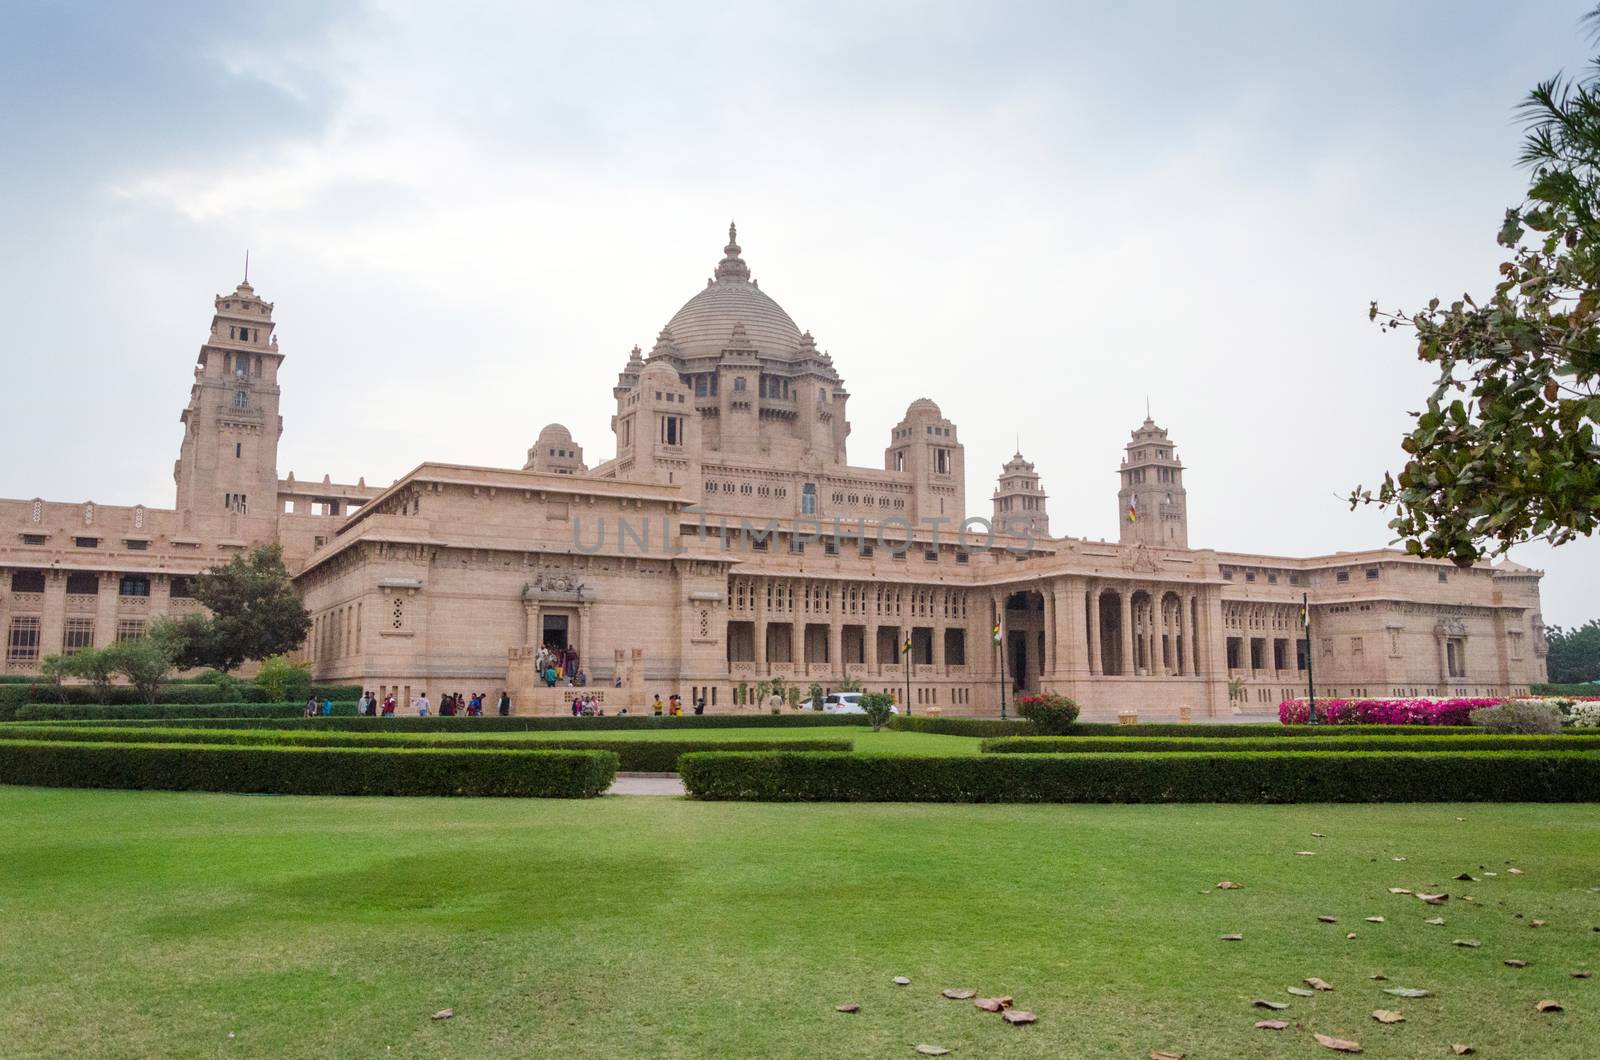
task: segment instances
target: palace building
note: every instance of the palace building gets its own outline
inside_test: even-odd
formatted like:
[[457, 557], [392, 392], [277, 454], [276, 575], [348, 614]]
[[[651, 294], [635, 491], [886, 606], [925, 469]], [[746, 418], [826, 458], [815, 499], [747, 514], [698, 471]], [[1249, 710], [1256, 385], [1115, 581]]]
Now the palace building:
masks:
[[[1054, 690], [1077, 699], [1090, 719], [1135, 710], [1143, 720], [1273, 712], [1281, 699], [1304, 694], [1311, 663], [1319, 696], [1392, 696], [1517, 693], [1546, 678], [1538, 572], [1507, 561], [1464, 569], [1386, 549], [1308, 557], [1276, 557], [1191, 547], [1182, 464], [1173, 438], [1148, 417], [1130, 433], [1117, 470], [1117, 543], [1054, 535], [1039, 471], [1019, 452], [1001, 468], [986, 517], [968, 518], [964, 451], [957, 426], [926, 396], [911, 401], [870, 467], [849, 463], [848, 388], [835, 362], [756, 282], [731, 229], [713, 276], [667, 321], [648, 352], [634, 346], [617, 376], [611, 457], [592, 463], [564, 425], [545, 426], [518, 469], [421, 463], [387, 488], [278, 478], [280, 354], [269, 304], [246, 283], [219, 297], [194, 371], [170, 508], [29, 500], [0, 500], [0, 617], [7, 674], [35, 673], [43, 656], [138, 635], [152, 618], [195, 608], [188, 589], [195, 573], [257, 543], [280, 542], [315, 622], [304, 651], [317, 677], [400, 696], [509, 689], [518, 712], [564, 711], [575, 690], [543, 687], [533, 661], [543, 645], [574, 656], [610, 713], [675, 692], [716, 712], [756, 709], [751, 687], [774, 678], [830, 689], [846, 679], [949, 714], [995, 714], [1017, 694]], [[1301, 619], [1302, 597], [1310, 598], [1310, 643]]]

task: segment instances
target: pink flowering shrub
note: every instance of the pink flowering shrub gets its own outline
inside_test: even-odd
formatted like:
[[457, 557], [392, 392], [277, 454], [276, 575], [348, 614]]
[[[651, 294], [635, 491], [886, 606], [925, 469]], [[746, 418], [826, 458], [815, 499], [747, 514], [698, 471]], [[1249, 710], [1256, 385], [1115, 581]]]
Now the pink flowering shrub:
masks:
[[[1504, 699], [1496, 698], [1413, 699], [1409, 698], [1381, 699], [1317, 699], [1318, 723], [1337, 725], [1406, 725], [1469, 726], [1471, 710], [1500, 705]], [[1307, 724], [1310, 720], [1309, 704], [1305, 699], [1284, 700], [1279, 707], [1280, 722], [1284, 724]]]

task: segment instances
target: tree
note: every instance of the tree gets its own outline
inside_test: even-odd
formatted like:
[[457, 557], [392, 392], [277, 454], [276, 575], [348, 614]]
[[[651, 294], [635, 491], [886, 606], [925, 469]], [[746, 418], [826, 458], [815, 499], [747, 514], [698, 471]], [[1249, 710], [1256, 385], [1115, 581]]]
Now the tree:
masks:
[[115, 674], [114, 658], [108, 648], [89, 648], [80, 650], [65, 658], [64, 670], [67, 675], [86, 681], [93, 688], [97, 702], [109, 702], [109, 696]]
[[62, 655], [49, 655], [40, 660], [40, 675], [52, 690], [53, 694], [63, 703], [67, 702], [67, 693], [62, 679], [69, 675], [69, 661], [72, 656]]
[[1557, 626], [1550, 627], [1547, 631], [1549, 649], [1547, 659], [1550, 681], [1554, 683], [1579, 683], [1600, 680], [1600, 619], [1592, 619], [1583, 625], [1570, 630]]
[[146, 634], [140, 638], [119, 642], [104, 649], [110, 656], [113, 670], [128, 680], [147, 703], [155, 703], [157, 691], [171, 673], [183, 644], [183, 636], [175, 623], [159, 621], [151, 624]]
[[178, 626], [183, 640], [177, 661], [182, 668], [210, 666], [227, 673], [247, 660], [263, 659], [300, 648], [312, 622], [290, 582], [279, 545], [265, 545], [200, 574], [194, 584], [194, 595], [210, 614], [187, 616]]
[[[1510, 252], [1491, 295], [1479, 302], [1466, 294], [1446, 305], [1433, 298], [1421, 312], [1381, 311], [1374, 301], [1369, 316], [1387, 330], [1413, 329], [1420, 359], [1437, 367], [1438, 377], [1413, 430], [1401, 442], [1408, 459], [1398, 475], [1387, 474], [1376, 491], [1356, 487], [1349, 501], [1394, 508], [1390, 524], [1411, 554], [1452, 560], [1462, 566], [1502, 553], [1518, 542], [1540, 539], [1556, 545], [1593, 533], [1600, 524], [1600, 450], [1595, 437], [1600, 415], [1600, 96], [1599, 58], [1583, 78], [1551, 78], [1532, 90], [1519, 110], [1526, 129], [1520, 163], [1532, 170], [1526, 200], [1507, 210], [1496, 239]], [[1599, 6], [1584, 17], [1594, 43], [1600, 44]]]
[[880, 731], [883, 725], [887, 723], [894, 713], [893, 697], [884, 692], [870, 692], [862, 695], [859, 701], [864, 713], [874, 732]]
[[807, 697], [812, 709], [819, 712], [823, 710], [823, 702], [825, 694], [822, 685], [817, 682], [812, 682], [807, 691]]

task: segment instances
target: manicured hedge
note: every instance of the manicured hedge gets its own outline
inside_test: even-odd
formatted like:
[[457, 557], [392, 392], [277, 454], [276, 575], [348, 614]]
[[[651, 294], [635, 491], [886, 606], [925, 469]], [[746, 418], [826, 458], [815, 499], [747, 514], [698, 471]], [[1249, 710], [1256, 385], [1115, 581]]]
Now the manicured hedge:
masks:
[[913, 715], [892, 717], [887, 726], [893, 730], [948, 735], [983, 737], [1020, 736], [1035, 733], [1032, 723], [1023, 720], [1008, 720], [962, 717], [934, 717]]
[[[68, 685], [59, 687], [33, 679], [0, 687], [0, 720], [5, 720], [6, 709], [28, 703], [52, 702], [79, 705], [105, 703], [115, 705], [144, 704], [144, 698], [131, 686], [113, 685], [102, 698], [90, 685]], [[164, 704], [215, 704], [235, 702], [260, 703], [269, 701], [266, 692], [252, 683], [238, 682], [227, 684], [203, 683], [169, 683], [157, 689], [156, 702]], [[336, 701], [356, 701], [363, 691], [359, 686], [318, 685], [311, 692], [319, 699], [330, 698]]]
[[683, 755], [679, 771], [691, 796], [702, 799], [769, 801], [1034, 802], [1136, 803], [1151, 802], [1212, 802], [1235, 803], [1497, 801], [1576, 802], [1600, 800], [1600, 753], [1511, 751], [1401, 754], [1306, 751], [1302, 752], [1158, 753], [938, 757], [790, 752], [714, 752]]
[[[606, 750], [618, 755], [620, 770], [631, 772], [675, 772], [680, 754], [713, 750], [763, 751], [793, 748], [793, 741], [750, 740], [744, 741], [603, 739], [587, 740], [546, 740], [515, 738], [445, 738], [426, 734], [329, 732], [305, 730], [293, 731], [233, 728], [219, 729], [148, 727], [80, 726], [68, 723], [0, 725], [0, 739], [66, 742], [280, 746], [548, 750]], [[852, 740], [823, 739], [804, 742], [807, 750], [848, 752], [854, 749]]]
[[1066, 736], [1062, 737], [1002, 737], [986, 739], [980, 746], [983, 753], [1008, 754], [1189, 752], [1310, 751], [1370, 751], [1393, 752], [1501, 750], [1573, 750], [1600, 751], [1600, 733], [1590, 729], [1589, 735], [1520, 735], [1486, 734], [1479, 730], [1477, 735], [1445, 736], [1379, 735], [1331, 736], [1297, 739], [1272, 738], [1256, 740], [1237, 738], [1214, 740], [1199, 738]]
[[[16, 721], [68, 720], [73, 721], [117, 721], [230, 718], [256, 720], [273, 719], [275, 724], [298, 719], [304, 721], [304, 703], [265, 703], [236, 702], [196, 704], [170, 703], [109, 705], [99, 704], [28, 703], [16, 708]], [[355, 701], [333, 703], [334, 715], [345, 715], [351, 721], [361, 721], [355, 714]]]
[[0, 783], [40, 786], [178, 790], [315, 795], [594, 797], [610, 786], [617, 767], [617, 755], [606, 751], [476, 750], [211, 746], [0, 740]]
[[[260, 728], [402, 733], [467, 732], [477, 733], [573, 731], [597, 732], [630, 731], [685, 732], [700, 729], [755, 728], [779, 729], [824, 727], [857, 728], [868, 725], [864, 716], [799, 714], [771, 715], [690, 715], [676, 718], [639, 715], [574, 718], [569, 715], [545, 716], [420, 717], [405, 715], [381, 718], [350, 716], [354, 705], [335, 703], [336, 716], [330, 718], [294, 716], [272, 720], [239, 716], [178, 721], [176, 725], [215, 728]], [[163, 724], [129, 719], [128, 724]]]
[[1530, 685], [1527, 692], [1531, 695], [1560, 695], [1560, 697], [1586, 697], [1586, 695], [1600, 695], [1600, 685], [1590, 681], [1588, 684], [1542, 685]]

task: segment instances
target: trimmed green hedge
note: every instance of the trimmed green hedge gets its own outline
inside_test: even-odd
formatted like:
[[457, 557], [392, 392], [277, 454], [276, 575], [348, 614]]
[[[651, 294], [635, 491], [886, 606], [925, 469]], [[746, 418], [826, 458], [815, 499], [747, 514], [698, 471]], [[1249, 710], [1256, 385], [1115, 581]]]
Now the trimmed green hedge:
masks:
[[893, 730], [945, 735], [980, 737], [1020, 736], [1032, 734], [1035, 730], [1031, 723], [1024, 720], [1007, 720], [963, 717], [932, 717], [916, 715], [908, 716], [901, 715], [891, 719], [887, 727]]
[[[68, 724], [0, 724], [0, 740], [64, 742], [278, 746], [547, 750], [606, 750], [618, 755], [620, 770], [631, 772], [675, 772], [680, 754], [714, 750], [747, 751], [780, 750], [795, 747], [792, 741], [752, 740], [742, 741], [602, 739], [588, 740], [547, 740], [512, 738], [442, 738], [426, 734], [329, 732], [305, 730], [293, 731], [234, 728], [217, 729], [150, 727], [77, 726]], [[820, 751], [851, 752], [854, 746], [851, 740], [822, 739], [805, 741], [805, 748]]]
[[1576, 802], [1600, 800], [1600, 753], [1511, 751], [1401, 754], [1298, 751], [1288, 752], [1079, 754], [940, 757], [790, 752], [717, 752], [686, 754], [680, 760], [680, 773], [691, 796], [702, 799], [768, 801], [1020, 802], [1141, 803], [1150, 802], [1269, 803], [1487, 801]]
[[1530, 686], [1530, 694], [1536, 696], [1592, 697], [1600, 695], [1600, 684], [1594, 683], [1567, 683], [1563, 684], [1551, 683], [1549, 684], [1537, 684]]
[[214, 746], [0, 740], [0, 783], [38, 786], [176, 790], [315, 795], [594, 797], [610, 786], [617, 768], [617, 755], [606, 751], [474, 750]]
[[1600, 751], [1600, 731], [1590, 730], [1586, 737], [1581, 730], [1570, 735], [1525, 735], [1485, 734], [1480, 729], [1476, 735], [1448, 736], [1377, 735], [1337, 736], [1296, 739], [1226, 739], [1218, 740], [1153, 737], [999, 737], [984, 740], [980, 749], [985, 753], [1008, 754], [1190, 752], [1236, 753], [1254, 751], [1369, 751], [1396, 752], [1500, 750], [1573, 750]]
[[[7, 709], [29, 703], [64, 703], [74, 705], [104, 704], [119, 705], [144, 705], [144, 700], [132, 686], [114, 685], [101, 700], [91, 685], [69, 685], [58, 687], [29, 677], [26, 681], [0, 686], [0, 720], [6, 720]], [[268, 701], [266, 692], [252, 683], [238, 682], [228, 685], [209, 683], [167, 683], [157, 690], [156, 699], [158, 704], [215, 704], [235, 702], [260, 703]], [[359, 686], [322, 685], [313, 687], [312, 692], [318, 699], [331, 698], [337, 701], [356, 701], [363, 691]]]
[[[142, 720], [212, 719], [222, 715], [229, 718], [256, 720], [274, 719], [279, 723], [295, 720], [307, 721], [303, 715], [304, 703], [267, 703], [236, 702], [198, 704], [164, 703], [150, 704], [140, 703], [119, 705], [91, 704], [31, 703], [16, 708], [15, 721], [65, 720], [70, 721], [109, 721], [116, 722]], [[343, 715], [353, 722], [362, 721], [355, 714], [354, 700], [346, 702], [334, 702], [334, 715]]]
[[[776, 715], [689, 715], [677, 718], [640, 715], [575, 718], [569, 715], [545, 716], [417, 717], [411, 714], [380, 718], [351, 716], [354, 705], [335, 703], [335, 717], [303, 718], [296, 709], [293, 716], [275, 720], [238, 714], [232, 717], [210, 718], [189, 714], [175, 725], [214, 728], [259, 728], [404, 733], [461, 732], [482, 733], [572, 731], [598, 732], [629, 731], [684, 732], [699, 729], [758, 728], [866, 727], [864, 716], [795, 714]], [[131, 719], [114, 724], [164, 724], [160, 721]]]
[[[1315, 737], [1368, 735], [1439, 736], [1481, 734], [1482, 730], [1472, 726], [1322, 725], [1284, 725], [1276, 723], [1192, 724], [1168, 723], [1131, 724], [1075, 722], [1063, 738], [1094, 737], [1180, 737], [1197, 739]], [[1037, 733], [1029, 721], [986, 718], [912, 716], [893, 718], [889, 724], [891, 729], [939, 734], [992, 738], [1033, 736]]]

